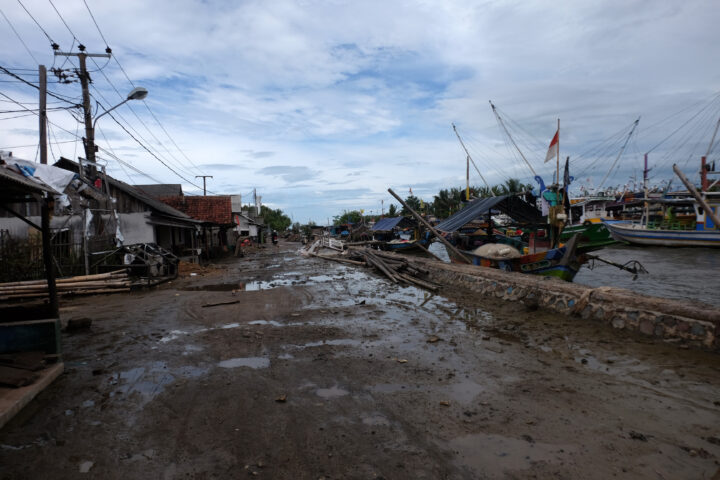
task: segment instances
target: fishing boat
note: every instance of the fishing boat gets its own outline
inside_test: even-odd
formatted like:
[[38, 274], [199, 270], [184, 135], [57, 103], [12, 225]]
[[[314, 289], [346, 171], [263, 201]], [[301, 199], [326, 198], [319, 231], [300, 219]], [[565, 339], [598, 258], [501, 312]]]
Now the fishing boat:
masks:
[[[516, 256], [508, 256], [503, 258], [503, 250], [514, 250], [506, 245], [497, 245], [501, 248], [490, 254], [481, 254], [476, 251], [462, 251], [460, 252], [470, 259], [473, 265], [498, 269], [506, 271], [554, 277], [565, 281], [572, 282], [585, 260], [583, 255], [577, 253], [577, 248], [579, 236], [576, 235], [567, 243], [561, 247], [540, 252]], [[452, 263], [466, 263], [452, 250], [447, 249]]]
[[388, 217], [380, 219], [371, 229], [373, 237], [373, 244], [380, 249], [396, 252], [401, 252], [421, 249], [429, 244], [429, 240], [422, 237], [417, 223], [406, 217]]
[[[639, 222], [623, 223], [615, 223], [605, 222], [613, 237], [620, 241], [636, 245], [678, 247], [720, 247], [720, 222], [717, 215], [720, 211], [720, 191], [710, 191], [707, 174], [720, 174], [720, 172], [711, 171], [703, 156], [701, 164], [701, 192], [697, 191], [675, 165], [674, 170], [688, 189], [692, 197], [681, 199], [645, 199], [645, 213]], [[650, 205], [660, 206], [659, 213], [657, 207], [651, 214]]]
[[452, 263], [466, 263], [457, 252], [468, 258], [474, 265], [501, 269], [506, 271], [555, 277], [567, 281], [572, 281], [585, 260], [584, 255], [578, 251], [579, 235], [573, 236], [567, 243], [556, 248], [540, 247], [536, 249], [547, 237], [530, 242], [527, 247], [519, 249], [505, 243], [495, 235], [490, 221], [485, 222], [490, 230], [485, 245], [471, 244], [467, 241], [472, 237], [477, 242], [478, 236], [468, 237], [460, 234], [466, 226], [483, 216], [490, 216], [493, 211], [498, 211], [526, 225], [547, 225], [540, 211], [534, 206], [523, 200], [519, 194], [476, 199], [471, 202], [463, 209], [437, 225], [435, 229], [458, 247], [458, 252], [448, 247], [448, 254]]

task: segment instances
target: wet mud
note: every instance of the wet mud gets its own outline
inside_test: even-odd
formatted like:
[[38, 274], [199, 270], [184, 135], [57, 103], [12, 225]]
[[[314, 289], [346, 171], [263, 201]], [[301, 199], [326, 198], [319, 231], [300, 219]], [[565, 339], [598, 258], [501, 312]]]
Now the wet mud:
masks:
[[426, 479], [608, 479], [710, 479], [720, 468], [720, 369], [717, 354], [690, 350], [642, 337], [622, 337], [606, 325], [449, 291], [436, 295], [416, 288], [395, 286], [370, 271], [297, 255], [298, 244], [282, 244], [279, 251], [271, 249], [240, 259], [229, 258], [208, 274], [184, 277], [151, 291], [76, 299], [62, 305], [62, 319], [92, 316], [92, 329], [63, 336], [67, 371], [0, 432], [0, 479], [41, 478], [113, 478]]

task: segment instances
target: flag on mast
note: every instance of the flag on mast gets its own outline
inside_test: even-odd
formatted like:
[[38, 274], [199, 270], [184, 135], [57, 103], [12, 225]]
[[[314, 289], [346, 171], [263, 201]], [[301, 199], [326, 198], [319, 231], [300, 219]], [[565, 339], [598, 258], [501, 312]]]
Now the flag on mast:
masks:
[[555, 134], [551, 141], [545, 160], [545, 163], [554, 158], [558, 155], [559, 133], [559, 128]]

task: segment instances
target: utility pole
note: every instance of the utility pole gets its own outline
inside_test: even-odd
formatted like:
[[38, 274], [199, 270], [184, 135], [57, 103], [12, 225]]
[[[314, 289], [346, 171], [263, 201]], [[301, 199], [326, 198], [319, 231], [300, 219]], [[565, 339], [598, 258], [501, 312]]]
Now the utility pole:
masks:
[[86, 159], [90, 164], [92, 173], [96, 172], [95, 159], [94, 127], [92, 121], [92, 112], [90, 100], [89, 85], [91, 79], [86, 67], [86, 59], [89, 57], [94, 57], [111, 58], [111, 52], [108, 47], [105, 54], [95, 54], [85, 53], [85, 47], [79, 44], [80, 53], [62, 52], [58, 51], [54, 52], [54, 56], [63, 56], [68, 57], [73, 56], [78, 57], [80, 66], [78, 74], [82, 89], [85, 130], [85, 139], [84, 143]]
[[195, 178], [203, 178], [203, 196], [206, 196], [206, 178], [213, 178], [213, 176], [207, 175], [196, 175]]
[[[41, 208], [41, 230], [42, 240], [43, 260], [47, 278], [49, 299], [49, 306], [53, 317], [57, 318], [59, 313], [56, 282], [55, 275], [55, 268], [52, 255], [50, 229], [50, 198], [48, 193], [43, 193]], [[47, 82], [47, 73], [45, 65], [39, 65], [39, 127], [39, 147], [41, 164], [47, 165], [47, 121], [46, 104]]]

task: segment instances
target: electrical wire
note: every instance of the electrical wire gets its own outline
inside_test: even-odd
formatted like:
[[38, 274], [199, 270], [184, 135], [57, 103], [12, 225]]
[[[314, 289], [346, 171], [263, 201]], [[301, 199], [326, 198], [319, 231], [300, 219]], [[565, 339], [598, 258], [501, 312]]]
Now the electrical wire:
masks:
[[26, 50], [30, 56], [35, 62], [36, 64], [40, 63], [33, 54], [32, 52], [23, 40], [13, 25], [2, 10], [3, 9], [0, 9], [0, 13], [6, 21], [19, 40]]
[[17, 0], [17, 1], [30, 17], [35, 23], [38, 27], [51, 43], [52, 44], [56, 43], [53, 40], [33, 16], [20, 0]]

